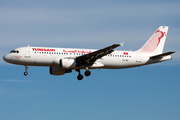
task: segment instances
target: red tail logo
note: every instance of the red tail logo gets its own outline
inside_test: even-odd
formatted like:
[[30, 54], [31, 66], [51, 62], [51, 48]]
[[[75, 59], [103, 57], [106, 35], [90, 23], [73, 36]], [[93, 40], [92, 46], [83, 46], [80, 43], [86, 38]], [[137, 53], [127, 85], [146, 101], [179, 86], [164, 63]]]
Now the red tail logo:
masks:
[[159, 30], [158, 29], [155, 33], [150, 39], [147, 43], [141, 50], [141, 52], [146, 52], [153, 53], [160, 43], [162, 38], [165, 36], [166, 36], [166, 32], [163, 32]]
[[161, 35], [158, 39], [158, 41], [157, 46], [158, 46], [161, 40], [166, 34], [166, 32], [163, 32], [159, 30], [157, 30], [156, 33], [159, 32], [161, 33]]

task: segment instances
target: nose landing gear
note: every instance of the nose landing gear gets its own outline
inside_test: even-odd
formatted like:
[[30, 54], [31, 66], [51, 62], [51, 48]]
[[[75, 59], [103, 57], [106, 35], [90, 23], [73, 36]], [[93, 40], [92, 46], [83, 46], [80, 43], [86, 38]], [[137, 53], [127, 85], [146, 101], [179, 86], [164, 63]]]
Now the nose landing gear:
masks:
[[27, 70], [28, 72], [28, 66], [25, 66], [25, 70], [24, 75], [27, 76], [28, 74]]

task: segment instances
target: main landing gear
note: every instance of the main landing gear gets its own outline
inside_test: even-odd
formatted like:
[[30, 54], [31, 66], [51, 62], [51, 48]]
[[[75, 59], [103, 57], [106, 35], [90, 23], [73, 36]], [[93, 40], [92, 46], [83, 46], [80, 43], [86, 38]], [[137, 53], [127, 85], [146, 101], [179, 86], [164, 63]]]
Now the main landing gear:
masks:
[[27, 76], [28, 74], [27, 70], [28, 72], [28, 66], [25, 66], [25, 70], [24, 75]]
[[[83, 75], [80, 73], [80, 69], [76, 69], [77, 72], [79, 73], [77, 77], [78, 80], [82, 80], [83, 79]], [[84, 74], [86, 76], [90, 76], [91, 74], [91, 73], [87, 68]]]
[[77, 79], [80, 80], [84, 79], [83, 78], [83, 76], [80, 72], [80, 69], [76, 69], [76, 70], [78, 73]]
[[91, 73], [87, 67], [86, 66], [86, 70], [84, 74], [86, 76], [90, 76], [91, 74]]

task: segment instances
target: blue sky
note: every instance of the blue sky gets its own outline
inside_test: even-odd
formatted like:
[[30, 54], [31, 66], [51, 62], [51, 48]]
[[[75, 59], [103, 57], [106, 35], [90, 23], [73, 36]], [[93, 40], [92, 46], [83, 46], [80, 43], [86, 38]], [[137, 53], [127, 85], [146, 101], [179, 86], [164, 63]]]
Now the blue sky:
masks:
[[24, 66], [11, 65], [0, 60], [1, 73], [0, 78], [0, 119], [12, 120], [37, 120], [41, 119], [48, 120], [55, 120], [59, 119], [68, 120], [97, 120], [102, 119], [107, 120], [111, 119], [116, 120], [122, 119], [127, 120], [131, 119], [136, 120], [150, 120], [154, 119], [159, 120], [167, 120], [171, 119], [176, 120], [180, 120], [180, 98], [179, 94], [180, 88], [179, 74], [180, 68], [180, 50], [179, 46], [180, 40], [180, 2], [176, 0], [169, 1], [165, 0], [158, 0], [144, 1], [140, 0], [134, 1], [109, 0], [89, 1], [78, 0], [74, 1], [70, 0], [33, 0], [29, 1], [17, 0], [0, 0], [0, 42], [0, 54], [1, 58], [10, 51], [15, 48], [28, 45], [33, 46], [64, 47], [87, 48], [92, 48], [99, 49], [115, 43], [125, 42], [123, 47], [116, 48], [119, 50], [137, 50], [145, 43], [158, 27], [164, 25], [169, 26], [169, 29], [165, 46], [164, 52], [171, 51], [177, 51], [172, 56], [172, 60], [152, 65], [135, 68], [116, 70], [92, 70], [92, 75], [80, 81], [76, 80], [77, 72], [60, 76], [50, 76], [48, 67], [30, 67], [28, 76], [23, 76]]

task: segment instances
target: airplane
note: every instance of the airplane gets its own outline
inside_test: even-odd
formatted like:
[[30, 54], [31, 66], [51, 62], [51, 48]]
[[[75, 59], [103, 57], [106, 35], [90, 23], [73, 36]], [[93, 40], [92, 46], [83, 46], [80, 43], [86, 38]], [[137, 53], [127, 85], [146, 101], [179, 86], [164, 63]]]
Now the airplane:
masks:
[[176, 53], [173, 51], [167, 52], [162, 54], [169, 26], [160, 26], [157, 30], [144, 45], [143, 47], [138, 50], [134, 51], [127, 51], [113, 50], [119, 46], [123, 46], [123, 43], [118, 44], [114, 44], [112, 45], [98, 50], [94, 49], [89, 49], [67, 48], [62, 48], [40, 47], [29, 47], [31, 46], [17, 48], [13, 50], [9, 53], [3, 56], [4, 61], [5, 61], [12, 64], [23, 65], [25, 66], [25, 70], [24, 75], [26, 76], [28, 73], [28, 66], [47, 66], [49, 67], [49, 71], [51, 75], [63, 75], [66, 73], [71, 73], [73, 69], [74, 70], [78, 72], [77, 80], [82, 80], [83, 76], [80, 71], [81, 69], [85, 69], [84, 75], [86, 76], [90, 76], [91, 74], [90, 70], [93, 69], [121, 69], [126, 68], [137, 67], [156, 63], [169, 60], [172, 59], [171, 54]]

